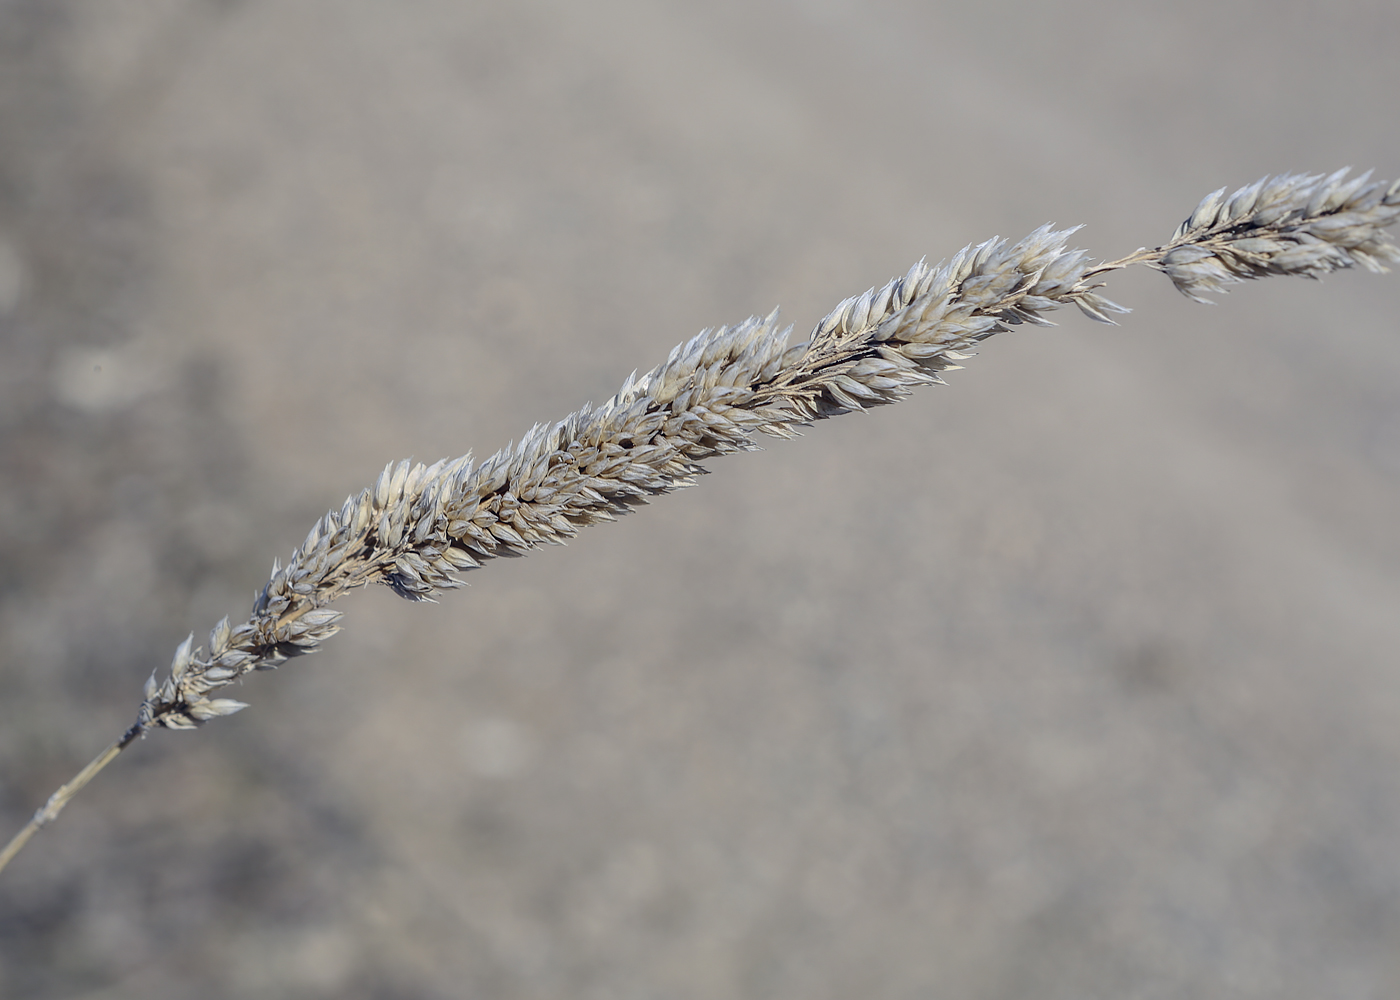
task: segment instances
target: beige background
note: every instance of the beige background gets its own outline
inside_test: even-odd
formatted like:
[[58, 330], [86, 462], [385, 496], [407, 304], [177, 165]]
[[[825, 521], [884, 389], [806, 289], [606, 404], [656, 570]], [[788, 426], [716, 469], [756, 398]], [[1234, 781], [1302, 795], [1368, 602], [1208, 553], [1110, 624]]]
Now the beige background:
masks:
[[[1117, 331], [1066, 313], [1062, 328], [1001, 336], [944, 389], [713, 465], [713, 477], [566, 548], [491, 566], [437, 606], [412, 606], [378, 590], [346, 599], [347, 631], [322, 654], [242, 686], [251, 710], [195, 733], [159, 733], [127, 753], [0, 877], [0, 996], [115, 998], [1376, 998], [1400, 996], [1400, 282], [1366, 275], [1251, 285], [1204, 309], [1149, 272], [1116, 277], [1109, 294], [1137, 309]], [[0, 813], [7, 834], [133, 718], [143, 681], [185, 635], [245, 609], [274, 558], [390, 459], [483, 453], [612, 389], [701, 328], [782, 306], [800, 334], [841, 298], [984, 237], [1085, 222], [1079, 241], [1105, 257], [1163, 241], [1206, 191], [1281, 170], [1400, 169], [1395, 91], [1400, 11], [1387, 2], [942, 3], [767, 0], [738, 3], [4, 0], [0, 17]]]

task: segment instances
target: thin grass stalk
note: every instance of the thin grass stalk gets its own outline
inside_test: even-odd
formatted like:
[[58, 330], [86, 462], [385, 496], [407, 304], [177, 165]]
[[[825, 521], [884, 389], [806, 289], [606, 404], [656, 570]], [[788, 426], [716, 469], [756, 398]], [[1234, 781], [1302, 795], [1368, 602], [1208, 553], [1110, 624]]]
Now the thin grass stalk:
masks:
[[1369, 173], [1348, 180], [1344, 169], [1333, 174], [1268, 176], [1227, 196], [1223, 188], [1205, 197], [1165, 245], [1100, 264], [1066, 244], [1076, 229], [1041, 227], [1019, 241], [991, 239], [930, 268], [923, 261], [884, 286], [845, 300], [817, 324], [808, 341], [789, 347], [790, 327], [778, 327], [777, 314], [703, 332], [672, 350], [667, 360], [640, 377], [635, 374], [602, 406], [587, 405], [553, 425], [535, 425], [522, 439], [475, 465], [470, 455], [425, 466], [405, 461], [387, 466], [375, 484], [322, 516], [284, 566], [276, 562], [247, 619], [235, 625], [226, 617], [209, 633], [207, 646], [195, 647], [192, 635], [179, 645], [164, 680], [152, 672], [133, 727], [50, 799], [0, 854], [0, 869], [128, 744], [155, 728], [189, 729], [247, 707], [243, 702], [208, 695], [245, 677], [315, 651], [340, 628], [341, 613], [327, 607], [347, 591], [378, 583], [415, 602], [461, 585], [460, 575], [498, 556], [521, 556], [543, 545], [563, 543], [586, 525], [614, 519], [656, 496], [693, 484], [707, 458], [754, 449], [757, 433], [786, 439], [817, 420], [896, 402], [918, 386], [938, 383], [984, 340], [1017, 324], [1053, 325], [1045, 315], [1070, 304], [1100, 323], [1130, 311], [1098, 294], [1105, 274], [1139, 263], [1162, 272], [1187, 296], [1198, 302], [1244, 281], [1278, 274], [1311, 277], [1358, 265], [1376, 273], [1400, 261], [1400, 252], [1383, 231], [1400, 217], [1400, 183], [1371, 182]]

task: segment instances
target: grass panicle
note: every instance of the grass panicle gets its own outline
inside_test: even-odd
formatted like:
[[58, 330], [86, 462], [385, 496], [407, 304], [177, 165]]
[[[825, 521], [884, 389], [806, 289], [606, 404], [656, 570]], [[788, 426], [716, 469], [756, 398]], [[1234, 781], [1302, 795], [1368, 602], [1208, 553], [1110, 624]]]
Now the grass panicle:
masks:
[[328, 606], [349, 590], [382, 583], [409, 600], [424, 600], [461, 585], [460, 576], [499, 556], [521, 556], [543, 545], [564, 542], [586, 525], [614, 519], [651, 498], [694, 483], [706, 459], [754, 448], [757, 434], [786, 438], [817, 420], [899, 401], [920, 385], [939, 383], [985, 339], [1018, 324], [1052, 325], [1046, 315], [1070, 304], [1100, 323], [1129, 311], [1099, 294], [1103, 275], [1137, 263], [1162, 271], [1187, 296], [1197, 301], [1245, 280], [1275, 275], [1314, 276], [1357, 265], [1376, 272], [1400, 261], [1400, 252], [1383, 231], [1400, 217], [1400, 184], [1372, 183], [1369, 173], [1348, 181], [1345, 169], [1329, 176], [1286, 175], [1263, 179], [1226, 197], [1223, 188], [1207, 196], [1165, 245], [1102, 264], [1066, 243], [1075, 230], [1038, 229], [1019, 241], [996, 239], [966, 248], [936, 267], [919, 262], [902, 277], [844, 301], [818, 323], [807, 341], [789, 347], [790, 327], [779, 327], [777, 313], [701, 333], [674, 348], [662, 365], [628, 378], [616, 395], [600, 406], [586, 405], [553, 425], [535, 425], [520, 441], [475, 464], [470, 455], [425, 466], [405, 461], [386, 466], [376, 483], [322, 516], [284, 566], [278, 563], [243, 622], [219, 621], [202, 647], [191, 636], [178, 646], [164, 679], [151, 674], [133, 727], [48, 802], [0, 854], [0, 868], [125, 746], [154, 728], [189, 729], [246, 707], [243, 702], [209, 695], [253, 673], [315, 651], [340, 629], [341, 614]]

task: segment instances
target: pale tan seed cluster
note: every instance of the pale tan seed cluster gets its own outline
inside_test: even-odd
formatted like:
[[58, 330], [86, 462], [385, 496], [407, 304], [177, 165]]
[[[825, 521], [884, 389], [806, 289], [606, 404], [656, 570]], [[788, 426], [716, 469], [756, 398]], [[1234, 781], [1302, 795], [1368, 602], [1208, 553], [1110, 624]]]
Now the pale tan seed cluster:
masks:
[[964, 250], [936, 268], [917, 263], [904, 277], [841, 303], [817, 325], [809, 341], [792, 347], [774, 315], [698, 334], [646, 375], [629, 378], [617, 395], [599, 407], [586, 406], [551, 427], [542, 425], [477, 466], [468, 456], [427, 466], [401, 463], [387, 467], [374, 485], [324, 516], [284, 567], [276, 565], [248, 620], [234, 627], [222, 620], [210, 634], [207, 651], [181, 643], [165, 681], [148, 680], [140, 715], [124, 741], [154, 727], [186, 728], [245, 707], [242, 702], [207, 696], [254, 670], [269, 669], [314, 649], [339, 630], [340, 613], [326, 607], [348, 590], [378, 582], [415, 601], [460, 585], [458, 575], [496, 556], [521, 555], [543, 544], [563, 542], [585, 525], [614, 518], [654, 496], [691, 484], [707, 458], [753, 448], [756, 432], [786, 438], [814, 420], [897, 401], [919, 385], [935, 383], [983, 339], [1019, 323], [1048, 324], [1044, 314], [1071, 303], [1103, 323], [1125, 310], [1095, 293], [1100, 275], [1138, 262], [1159, 269], [1193, 300], [1242, 280], [1276, 274], [1317, 275], [1357, 264], [1376, 271], [1400, 258], [1382, 230], [1400, 217], [1400, 184], [1369, 183], [1369, 174], [1347, 182], [1342, 171], [1329, 177], [1286, 176], [1262, 180], [1224, 198], [1224, 188], [1207, 197], [1165, 246], [1100, 265], [1066, 246], [1067, 232], [1042, 227], [1017, 243], [996, 239]]
[[1206, 197], [1166, 245], [1099, 265], [1064, 244], [1071, 232], [1041, 228], [1017, 243], [997, 239], [966, 249], [933, 269], [921, 263], [883, 287], [843, 302], [817, 325], [809, 341], [792, 347], [774, 315], [699, 334], [600, 407], [586, 406], [552, 427], [537, 425], [522, 440], [474, 466], [469, 456], [424, 467], [404, 462], [387, 467], [374, 485], [324, 516], [284, 567], [277, 564], [246, 621], [234, 627], [225, 618], [210, 632], [207, 651], [185, 639], [161, 683], [152, 674], [135, 724], [54, 795], [0, 852], [0, 869], [129, 743], [157, 726], [184, 730], [247, 706], [208, 695], [246, 675], [312, 651], [337, 632], [340, 613], [326, 607], [348, 590], [378, 582], [415, 601], [460, 585], [457, 576], [496, 556], [522, 555], [543, 544], [563, 542], [585, 525], [614, 518], [653, 496], [692, 484], [705, 459], [753, 447], [756, 432], [786, 438], [814, 420], [897, 401], [919, 385], [936, 383], [983, 339], [1019, 323], [1048, 324], [1044, 314], [1070, 303], [1100, 322], [1127, 311], [1095, 293], [1102, 275], [1138, 263], [1161, 270], [1193, 300], [1244, 280], [1272, 275], [1316, 276], [1358, 264], [1375, 272], [1400, 261], [1400, 252], [1383, 231], [1400, 217], [1400, 184], [1371, 183], [1367, 174], [1348, 182], [1341, 171], [1328, 177], [1291, 175], [1263, 179], [1224, 198], [1224, 188]]
[[1299, 275], [1313, 277], [1358, 264], [1373, 272], [1384, 272], [1387, 264], [1400, 263], [1400, 252], [1383, 231], [1400, 217], [1400, 184], [1371, 183], [1369, 172], [1347, 182], [1345, 168], [1328, 177], [1289, 175], [1262, 179], [1224, 197], [1225, 187], [1208, 195], [1149, 264], [1165, 272], [1184, 294], [1203, 303], [1202, 292], [1226, 292], [1229, 285], [1269, 275]]

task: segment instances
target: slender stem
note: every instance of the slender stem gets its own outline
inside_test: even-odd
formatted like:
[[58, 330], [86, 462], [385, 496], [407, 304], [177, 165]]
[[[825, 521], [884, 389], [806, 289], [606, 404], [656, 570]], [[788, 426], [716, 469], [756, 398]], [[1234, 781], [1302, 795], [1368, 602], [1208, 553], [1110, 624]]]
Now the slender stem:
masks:
[[1159, 247], [1153, 249], [1141, 248], [1129, 255], [1114, 261], [1103, 263], [1093, 267], [1084, 273], [1083, 280], [1113, 271], [1123, 269], [1141, 263], [1145, 263], [1149, 266], [1155, 266], [1156, 259], [1160, 257], [1166, 248]]
[[108, 747], [85, 767], [71, 780], [56, 791], [42, 808], [37, 811], [26, 826], [10, 840], [0, 852], [0, 872], [4, 869], [10, 861], [39, 829], [56, 819], [66, 804], [144, 730], [138, 726], [133, 726], [122, 738]]
[[[56, 819], [66, 804], [134, 740], [148, 729], [139, 724], [131, 727], [120, 739], [109, 746], [68, 782], [58, 789], [30, 820], [0, 851], [0, 872], [4, 869], [39, 829]], [[276, 624], [278, 628], [297, 619], [314, 608], [316, 604], [309, 603], [281, 617]], [[366, 572], [335, 594], [364, 585], [373, 574]], [[378, 572], [382, 567], [377, 563], [371, 569]]]

